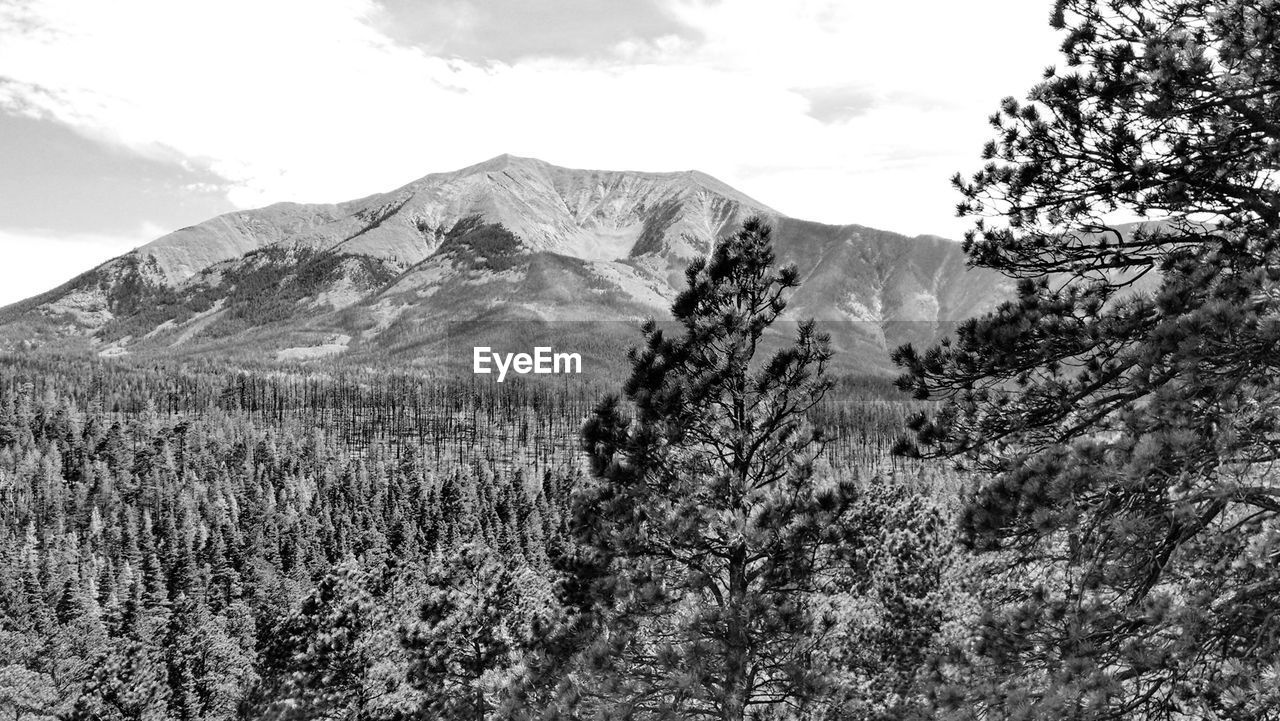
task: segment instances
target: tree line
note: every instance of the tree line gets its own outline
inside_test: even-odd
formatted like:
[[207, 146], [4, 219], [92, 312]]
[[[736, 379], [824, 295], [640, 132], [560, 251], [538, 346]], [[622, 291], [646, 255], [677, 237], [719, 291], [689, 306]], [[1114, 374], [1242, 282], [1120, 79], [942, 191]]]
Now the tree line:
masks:
[[[607, 632], [622, 625], [599, 578], [608, 576], [600, 528], [593, 529], [591, 461], [553, 465], [528, 456], [503, 459], [502, 434], [535, 436], [519, 424], [550, 416], [573, 431], [556, 439], [566, 457], [577, 456], [581, 419], [597, 415], [600, 398], [509, 384], [502, 397], [483, 388], [367, 374], [357, 378], [247, 371], [84, 364], [63, 359], [12, 359], [0, 376], [0, 647], [0, 705], [19, 719], [216, 719], [585, 718], [618, 710], [612, 684], [653, 672], [642, 664], [605, 673], [596, 667]], [[838, 478], [848, 553], [827, 558], [823, 585], [805, 588], [829, 619], [824, 654], [843, 648], [845, 678], [824, 703], [874, 717], [923, 704], [922, 661], [941, 636], [951, 550], [945, 513], [924, 485], [901, 484], [834, 465], [829, 455], [816, 459], [823, 478]], [[488, 452], [436, 454], [433, 437], [452, 444], [451, 434]], [[885, 691], [853, 694], [853, 682]], [[923, 623], [911, 612], [931, 608]], [[793, 615], [786, 633], [800, 633]]]
[[[753, 218], [689, 267], [670, 330], [645, 323], [622, 389], [578, 406], [577, 464], [537, 466], [480, 454], [432, 454], [366, 424], [424, 428], [397, 393], [366, 405], [368, 388], [244, 375], [183, 412], [152, 390], [190, 387], [186, 377], [153, 369], [126, 397], [136, 407], [106, 406], [90, 375], [35, 382], [15, 370], [0, 395], [0, 633], [0, 706], [16, 718], [121, 719], [1028, 719], [1268, 721], [1280, 717], [1279, 492], [1273, 468], [1279, 439], [1280, 194], [1275, 175], [1280, 130], [1280, 3], [1236, 0], [1057, 0], [1050, 22], [1063, 33], [1064, 68], [1050, 68], [1025, 101], [1003, 101], [978, 172], [956, 178], [960, 213], [977, 219], [964, 244], [971, 261], [1016, 280], [1016, 296], [931, 349], [898, 348], [899, 386], [917, 399], [877, 417], [904, 426], [892, 452], [911, 463], [862, 472], [856, 453], [832, 454], [830, 350], [819, 325], [800, 323], [790, 344], [765, 354], [758, 343], [799, 280], [795, 267], [776, 267], [767, 225]], [[474, 444], [524, 406], [465, 394], [444, 415], [471, 412]], [[945, 466], [950, 484], [928, 484], [903, 469]], [[1125, 230], [1109, 221], [1120, 210], [1159, 221]], [[347, 415], [334, 434], [315, 421], [317, 409]]]

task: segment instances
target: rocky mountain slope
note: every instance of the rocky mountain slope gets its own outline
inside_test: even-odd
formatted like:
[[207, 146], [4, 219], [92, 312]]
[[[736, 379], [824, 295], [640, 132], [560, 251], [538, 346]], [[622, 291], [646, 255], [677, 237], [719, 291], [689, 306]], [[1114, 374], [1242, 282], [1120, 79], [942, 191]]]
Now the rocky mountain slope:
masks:
[[41, 295], [0, 310], [0, 347], [125, 355], [212, 355], [285, 361], [330, 357], [426, 366], [467, 365], [474, 344], [519, 348], [553, 344], [603, 363], [618, 363], [623, 349], [637, 340], [636, 320], [662, 316], [683, 281], [683, 267], [751, 214], [771, 221], [778, 257], [801, 267], [803, 283], [788, 311], [793, 318], [817, 317], [834, 336], [840, 367], [866, 372], [888, 372], [888, 349], [905, 340], [934, 341], [950, 323], [989, 309], [1010, 290], [1001, 277], [966, 269], [959, 245], [936, 237], [908, 237], [853, 225], [831, 226], [789, 218], [699, 171], [657, 173], [574, 170], [505, 155], [458, 171], [429, 175], [394, 191], [336, 205], [281, 204], [228, 214], [166, 235]]

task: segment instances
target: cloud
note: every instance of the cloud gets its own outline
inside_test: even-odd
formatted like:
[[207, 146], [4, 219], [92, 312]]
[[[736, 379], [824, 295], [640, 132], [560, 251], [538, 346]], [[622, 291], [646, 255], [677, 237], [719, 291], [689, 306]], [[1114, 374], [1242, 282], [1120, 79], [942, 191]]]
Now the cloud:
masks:
[[162, 160], [147, 158], [104, 139], [93, 140], [72, 131], [60, 123], [0, 113], [0, 158], [4, 158], [4, 171], [0, 171], [0, 227], [39, 227], [71, 233], [130, 233], [137, 227], [139, 217], [149, 218], [164, 226], [175, 228], [234, 209], [225, 198], [226, 187], [216, 177], [193, 166], [178, 154]]
[[809, 115], [824, 123], [843, 122], [867, 113], [877, 103], [877, 98], [871, 93], [860, 87], [836, 87], [797, 89], [798, 93], [809, 101]]
[[438, 0], [430, 3], [417, 0], [381, 0], [381, 12], [374, 14], [374, 26], [396, 41], [423, 49], [431, 54], [459, 57], [477, 62], [491, 60], [509, 63], [532, 57], [583, 58], [608, 56], [620, 43], [679, 39], [693, 43], [701, 36], [697, 29], [683, 23], [658, 0]]
[[[189, 166], [225, 179], [228, 198], [240, 208], [282, 200], [339, 201], [394, 187], [427, 173], [461, 167], [507, 151], [569, 166], [645, 170], [702, 169], [786, 212], [829, 222], [857, 222], [910, 232], [957, 233], [949, 201], [922, 206], [916, 189], [972, 164], [988, 131], [984, 120], [1001, 96], [1025, 90], [1039, 76], [1038, 47], [1049, 58], [1054, 44], [1043, 27], [1043, 9], [1028, 13], [1025, 0], [991, 0], [981, 3], [874, 4], [836, 0], [628, 3], [570, 3], [577, 11], [542, 16], [514, 1], [430, 3], [449, 12], [414, 20], [428, 29], [391, 33], [387, 21], [409, 11], [362, 0], [197, 0], [177, 4], [163, 0], [30, 0], [16, 10], [0, 10], [0, 108], [21, 108], [140, 155]], [[455, 34], [471, 46], [460, 57], [430, 37]], [[515, 36], [522, 27], [532, 39], [523, 46]]]

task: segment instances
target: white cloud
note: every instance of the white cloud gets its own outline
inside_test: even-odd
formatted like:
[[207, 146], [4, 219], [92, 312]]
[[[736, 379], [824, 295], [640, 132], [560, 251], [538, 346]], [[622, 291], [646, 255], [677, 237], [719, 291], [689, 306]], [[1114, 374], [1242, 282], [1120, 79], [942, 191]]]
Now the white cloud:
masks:
[[86, 271], [90, 270], [108, 260], [139, 246], [161, 234], [164, 229], [150, 222], [141, 224], [135, 232], [121, 235], [59, 233], [41, 229], [0, 229], [0, 258], [5, 259], [0, 265], [0, 307], [49, 290]]
[[[1001, 96], [1024, 91], [1052, 55], [1052, 39], [1043, 23], [1048, 6], [1029, 13], [1026, 0], [896, 3], [801, 0], [672, 1], [671, 11], [706, 37], [701, 44], [672, 39], [620, 46], [613, 60], [524, 60], [511, 65], [437, 57], [392, 41], [373, 28], [386, 18], [370, 0], [204, 0], [176, 3], [169, 0], [33, 0], [18, 10], [0, 11], [0, 89], [0, 105], [22, 106], [143, 154], [205, 165], [234, 184], [229, 197], [242, 208], [280, 200], [335, 201], [385, 190], [426, 173], [460, 167], [506, 151], [572, 166], [661, 170], [698, 167], [788, 213], [829, 222], [855, 222], [902, 231], [958, 234], [945, 177], [972, 165], [986, 133], [985, 118]], [[840, 122], [822, 123], [810, 115], [805, 92], [835, 90], [871, 99], [868, 107]]]

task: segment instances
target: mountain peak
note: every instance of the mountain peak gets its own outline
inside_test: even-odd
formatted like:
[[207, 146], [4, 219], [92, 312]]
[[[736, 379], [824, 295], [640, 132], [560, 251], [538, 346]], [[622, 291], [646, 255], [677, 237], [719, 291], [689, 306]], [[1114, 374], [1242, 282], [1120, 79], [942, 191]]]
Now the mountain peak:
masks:
[[[553, 167], [548, 163], [538, 159], [513, 155], [508, 153], [504, 153], [473, 165], [445, 174], [450, 175], [464, 176], [476, 173], [500, 171], [513, 167], [538, 168]], [[441, 174], [433, 174], [429, 177]]]
[[281, 204], [226, 214], [164, 236], [41, 296], [0, 311], [0, 349], [25, 345], [83, 349], [103, 355], [232, 351], [286, 359], [346, 353], [431, 355], [439, 350], [439, 324], [459, 320], [612, 320], [661, 317], [682, 286], [689, 259], [708, 254], [716, 239], [735, 230], [748, 215], [763, 215], [774, 225], [777, 257], [800, 266], [806, 286], [790, 300], [793, 314], [834, 322], [849, 356], [884, 363], [888, 347], [929, 335], [941, 322], [967, 316], [990, 305], [1005, 292], [997, 279], [960, 283], [965, 261], [958, 245], [930, 238], [912, 239], [857, 226], [828, 226], [787, 218], [704, 172], [688, 170], [666, 172], [568, 169], [534, 158], [503, 154], [458, 170], [432, 174], [392, 191], [332, 205]]
[[375, 257], [403, 265], [416, 263], [435, 251], [442, 235], [462, 219], [476, 218], [502, 226], [522, 239], [525, 249], [553, 252], [595, 262], [656, 255], [686, 260], [707, 251], [711, 241], [747, 215], [781, 216], [776, 211], [705, 173], [694, 170], [667, 172], [571, 169], [537, 159], [505, 153], [459, 170], [432, 173], [395, 190], [335, 205], [307, 205], [281, 203], [255, 210], [236, 211], [156, 239], [134, 253], [146, 271], [170, 286], [181, 284], [218, 264], [270, 246], [302, 247]]
[[[706, 252], [710, 241], [736, 222], [749, 215], [780, 216], [776, 211], [705, 173], [694, 170], [664, 172], [565, 168], [539, 159], [505, 153], [457, 170], [430, 174], [394, 191], [344, 205], [365, 218], [379, 218], [378, 227], [362, 230], [345, 245], [344, 250], [417, 261], [432, 249], [418, 241], [416, 249], [405, 244], [416, 235], [400, 233], [398, 241], [388, 235], [399, 227], [446, 229], [459, 219], [475, 216], [501, 225], [521, 238], [526, 249], [550, 251], [587, 260], [612, 260], [657, 253], [686, 259]], [[700, 240], [687, 242], [686, 235]]]
[[701, 189], [732, 200], [763, 214], [778, 216], [778, 212], [708, 173], [694, 169], [674, 171], [607, 170], [572, 168], [558, 165], [536, 158], [504, 153], [481, 162], [457, 170], [431, 173], [408, 185], [407, 190], [438, 184], [441, 180], [463, 178], [481, 174], [518, 171], [528, 176], [542, 176], [550, 183], [559, 187], [581, 184], [585, 182], [614, 184], [625, 177], [655, 185], [665, 185], [671, 188]]

